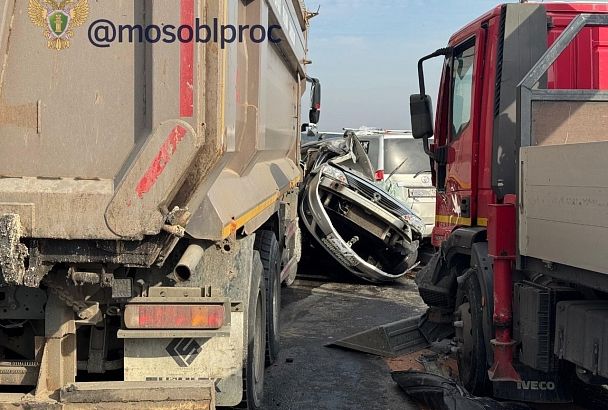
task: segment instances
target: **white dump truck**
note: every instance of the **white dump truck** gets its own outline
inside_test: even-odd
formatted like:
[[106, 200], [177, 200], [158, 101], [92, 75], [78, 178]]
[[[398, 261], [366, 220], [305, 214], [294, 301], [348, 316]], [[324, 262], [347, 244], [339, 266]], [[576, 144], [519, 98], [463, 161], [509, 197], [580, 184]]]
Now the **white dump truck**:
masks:
[[[306, 87], [306, 32], [309, 15], [299, 0], [174, 0], [168, 1], [0, 0], [0, 405], [28, 406], [43, 402], [57, 408], [203, 408], [240, 405], [250, 409], [260, 408], [265, 366], [277, 357], [280, 283], [293, 279], [299, 258], [297, 195], [301, 174], [299, 152], [301, 98]], [[318, 119], [320, 90], [316, 79], [311, 120]]]

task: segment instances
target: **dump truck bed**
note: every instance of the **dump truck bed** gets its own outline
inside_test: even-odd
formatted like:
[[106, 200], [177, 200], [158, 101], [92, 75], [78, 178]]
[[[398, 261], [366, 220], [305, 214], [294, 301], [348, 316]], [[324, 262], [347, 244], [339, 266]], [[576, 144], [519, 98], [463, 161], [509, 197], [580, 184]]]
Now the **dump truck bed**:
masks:
[[[262, 391], [266, 333], [279, 316], [278, 307], [266, 314], [266, 299], [278, 301], [275, 286], [265, 289], [266, 279], [280, 285], [281, 279], [294, 273], [300, 256], [297, 211], [297, 186], [301, 173], [299, 165], [300, 102], [306, 83], [306, 14], [299, 0], [174, 0], [170, 1], [0, 0], [0, 287], [0, 321], [15, 324], [0, 330], [0, 407], [97, 409], [156, 408], [209, 409], [235, 406], [244, 401], [259, 407], [250, 391]], [[264, 255], [257, 233], [275, 239], [272, 255]], [[272, 267], [285, 265], [284, 272], [266, 271], [262, 258]]]
[[[202, 16], [200, 23], [214, 25], [213, 16], [219, 16], [219, 23], [236, 25], [239, 8], [246, 7], [234, 0], [219, 1], [123, 2], [116, 0], [88, 3], [88, 15], [71, 17], [74, 24], [68, 46], [49, 48], [46, 23], [41, 27], [32, 2], [0, 0], [0, 133], [0, 214], [18, 214], [25, 237], [65, 239], [138, 239], [161, 232], [169, 210], [187, 207], [193, 215], [187, 227], [188, 234], [201, 239], [221, 239], [273, 206], [277, 193], [290, 189], [299, 178], [297, 142], [300, 101], [304, 84], [305, 20], [299, 0], [276, 0], [268, 2], [268, 25], [278, 24], [282, 27], [280, 44], [241, 43], [222, 48], [220, 43], [178, 43], [126, 41], [128, 32], [105, 48], [94, 47], [87, 38], [89, 27], [96, 19], [108, 19], [114, 24], [142, 25], [193, 24], [194, 16]], [[251, 23], [258, 23], [261, 16], [251, 16]], [[239, 192], [239, 201], [234, 201], [234, 192]], [[86, 20], [77, 27], [77, 18]]]

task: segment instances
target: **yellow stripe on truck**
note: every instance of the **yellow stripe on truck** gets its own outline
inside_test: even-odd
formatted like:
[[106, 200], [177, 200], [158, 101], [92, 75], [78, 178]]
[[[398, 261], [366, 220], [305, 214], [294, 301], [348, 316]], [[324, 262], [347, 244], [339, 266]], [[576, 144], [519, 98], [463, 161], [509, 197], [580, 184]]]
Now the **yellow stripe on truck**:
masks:
[[234, 233], [248, 222], [273, 205], [277, 202], [279, 198], [279, 194], [277, 193], [270, 197], [238, 218], [233, 220], [232, 222], [224, 226], [222, 233], [222, 237], [226, 238]]
[[278, 202], [282, 198], [283, 194], [296, 187], [300, 181], [300, 177], [298, 175], [294, 180], [290, 181], [289, 186], [283, 190], [274, 194], [262, 202], [239, 217], [233, 220], [222, 228], [222, 238], [227, 238], [247, 223]]
[[[436, 222], [445, 223], [445, 224], [467, 226], [472, 226], [472, 222], [471, 218], [467, 218], [461, 217], [454, 215], [436, 215]], [[486, 227], [488, 226], [488, 218], [477, 217], [477, 226], [481, 226]]]
[[460, 225], [471, 226], [471, 218], [467, 218], [454, 215], [436, 215], [435, 220], [436, 218], [436, 222], [444, 223], [452, 225]]

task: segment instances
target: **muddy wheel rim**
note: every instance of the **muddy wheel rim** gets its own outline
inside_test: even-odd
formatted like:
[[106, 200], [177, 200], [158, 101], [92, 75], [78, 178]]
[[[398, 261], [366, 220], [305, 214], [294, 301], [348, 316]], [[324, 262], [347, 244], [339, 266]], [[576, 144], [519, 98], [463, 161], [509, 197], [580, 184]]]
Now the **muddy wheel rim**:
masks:
[[[253, 372], [256, 388], [260, 383], [262, 379], [264, 368], [264, 358], [265, 360], [264, 351], [265, 347], [263, 341], [263, 332], [264, 332], [262, 320], [262, 298], [259, 294], [256, 306], [255, 323], [254, 348], [253, 351], [254, 355], [253, 360]], [[255, 390], [257, 396], [259, 393], [257, 387]]]
[[460, 362], [464, 365], [461, 370], [467, 377], [471, 367], [472, 365], [473, 356], [474, 352], [473, 339], [472, 331], [473, 333], [472, 323], [471, 306], [469, 302], [465, 300], [465, 303], [461, 304], [459, 308], [462, 322], [462, 339], [459, 352], [460, 358]]
[[[279, 312], [280, 308], [279, 303], [279, 293], [281, 290], [281, 286], [280, 281], [276, 275], [275, 277], [274, 284], [274, 288], [272, 298], [272, 302], [273, 310], [272, 314], [273, 328], [273, 333], [277, 334], [277, 330], [279, 326]], [[277, 268], [276, 273], [278, 270], [278, 264]]]

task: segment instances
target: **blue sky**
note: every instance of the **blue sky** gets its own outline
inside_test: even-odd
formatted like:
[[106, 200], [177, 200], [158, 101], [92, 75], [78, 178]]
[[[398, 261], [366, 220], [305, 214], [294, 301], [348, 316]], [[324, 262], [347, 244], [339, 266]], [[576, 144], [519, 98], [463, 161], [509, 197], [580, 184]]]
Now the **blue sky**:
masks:
[[[409, 129], [409, 94], [417, 92], [417, 77], [416, 66], [418, 58], [446, 45], [450, 36], [461, 27], [498, 4], [497, 0], [306, 0], [307, 8], [315, 11], [320, 4], [320, 15], [312, 20], [309, 35], [309, 55], [313, 63], [308, 69], [310, 75], [320, 78], [323, 87], [322, 112], [319, 130], [327, 131], [340, 130], [344, 127], [372, 126], [393, 129]], [[428, 93], [436, 100], [437, 88], [441, 65], [437, 60], [427, 65], [426, 72]], [[309, 105], [306, 98], [303, 105]]]

